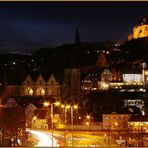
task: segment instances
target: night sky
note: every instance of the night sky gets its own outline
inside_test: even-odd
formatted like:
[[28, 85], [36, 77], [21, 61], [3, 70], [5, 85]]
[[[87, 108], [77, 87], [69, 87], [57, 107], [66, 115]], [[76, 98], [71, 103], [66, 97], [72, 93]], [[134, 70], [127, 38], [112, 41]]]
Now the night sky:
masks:
[[31, 52], [36, 49], [43, 47], [52, 47], [59, 46], [65, 43], [74, 43], [76, 27], [78, 27], [81, 40], [85, 42], [98, 41], [106, 41], [123, 40], [127, 39], [128, 34], [132, 31], [132, 28], [137, 22], [142, 20], [143, 16], [148, 15], [148, 2], [84, 2], [34, 2], [25, 2], [27, 3], [19, 2], [4, 2], [0, 2], [0, 53], [9, 52], [27, 53]]

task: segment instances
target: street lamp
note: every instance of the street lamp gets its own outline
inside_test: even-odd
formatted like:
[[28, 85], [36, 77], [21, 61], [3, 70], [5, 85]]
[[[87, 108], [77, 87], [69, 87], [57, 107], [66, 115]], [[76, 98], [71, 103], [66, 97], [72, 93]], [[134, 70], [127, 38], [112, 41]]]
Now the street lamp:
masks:
[[116, 133], [118, 139], [118, 134], [117, 129], [118, 123], [116, 122], [115, 121]]
[[86, 124], [88, 127], [88, 131], [90, 131], [90, 119], [91, 119], [90, 115], [87, 115], [86, 118]]
[[55, 104], [57, 106], [61, 105], [60, 104], [60, 102], [51, 103], [47, 102], [45, 102], [42, 104], [46, 107], [49, 107], [50, 105], [51, 109], [51, 123], [52, 137], [52, 148], [53, 146], [53, 105]]
[[73, 113], [74, 109], [77, 110], [78, 109], [78, 105], [73, 105], [75, 106], [71, 106], [71, 119], [72, 131], [72, 148], [73, 146], [73, 115], [74, 111]]
[[73, 146], [73, 107], [71, 107], [71, 119], [72, 131], [72, 140], [71, 138], [72, 142], [72, 148]]
[[35, 115], [33, 118], [33, 128], [35, 128], [35, 123], [37, 119], [37, 117]]
[[91, 118], [92, 118], [89, 114], [88, 116], [87, 114], [86, 119], [89, 123], [91, 122]]
[[[71, 106], [69, 105], [61, 105], [61, 108], [65, 109], [64, 110], [64, 114], [65, 120], [64, 118], [65, 122], [65, 130], [67, 130], [67, 110], [71, 109], [70, 110], [71, 124], [71, 128], [72, 136], [71, 140], [72, 146], [73, 148], [73, 129], [74, 119], [73, 121], [74, 114], [74, 110], [77, 110], [78, 109], [78, 105]], [[65, 138], [66, 138], [66, 137], [65, 136]]]

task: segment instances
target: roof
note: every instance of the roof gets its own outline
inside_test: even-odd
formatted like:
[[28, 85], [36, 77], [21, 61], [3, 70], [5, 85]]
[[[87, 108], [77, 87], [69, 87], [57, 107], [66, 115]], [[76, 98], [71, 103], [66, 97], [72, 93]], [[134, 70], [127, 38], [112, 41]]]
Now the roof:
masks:
[[[63, 74], [59, 73], [61, 72], [53, 73], [45, 72], [39, 73], [35, 72], [37, 73], [30, 73], [31, 79], [32, 77], [33, 82], [36, 82], [39, 76], [41, 75], [45, 81], [45, 82], [49, 82], [48, 81], [51, 76], [52, 75], [53, 75], [58, 83], [61, 84], [63, 83]], [[27, 75], [26, 76], [27, 78]]]
[[138, 68], [126, 67], [125, 66], [122, 70], [122, 73], [125, 74], [142, 74], [142, 69]]
[[[49, 79], [52, 74], [53, 74], [56, 80], [59, 84], [62, 84], [63, 82], [63, 76], [64, 78], [63, 74], [49, 73], [41, 73], [37, 72], [35, 73], [31, 73], [29, 74], [33, 81], [33, 82], [37, 82], [36, 81], [38, 78], [40, 74], [41, 74], [41, 75], [45, 81], [46, 82], [48, 82]], [[21, 85], [25, 80], [28, 74], [27, 72], [26, 74], [18, 75], [16, 78], [16, 74], [12, 74], [6, 77], [6, 81], [7, 85]]]
[[147, 122], [148, 122], [148, 115], [131, 115], [130, 119], [128, 120], [132, 122], [137, 121], [143, 121], [144, 123], [144, 121]]
[[48, 112], [47, 108], [46, 110], [35, 110], [34, 113], [35, 116], [40, 119], [45, 119]]

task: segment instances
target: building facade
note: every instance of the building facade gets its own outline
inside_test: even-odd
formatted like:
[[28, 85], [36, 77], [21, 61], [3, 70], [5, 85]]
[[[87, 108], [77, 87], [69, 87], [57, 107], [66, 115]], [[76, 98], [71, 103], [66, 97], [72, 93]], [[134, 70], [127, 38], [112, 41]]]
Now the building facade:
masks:
[[114, 112], [111, 114], [103, 114], [103, 129], [106, 130], [115, 130], [113, 131], [118, 130], [127, 130], [128, 128], [128, 123], [129, 115], [127, 114], [118, 114]]
[[50, 75], [49, 79], [47, 80], [49, 81], [45, 81], [44, 77], [40, 74], [36, 80], [37, 81], [33, 81], [32, 77], [28, 74], [25, 79], [22, 83], [21, 85], [10, 85], [6, 86], [6, 95], [9, 96], [51, 96], [57, 98], [61, 96], [61, 85], [57, 81], [54, 76], [55, 75]]
[[129, 120], [128, 124], [129, 128], [129, 130], [133, 131], [137, 131], [138, 133], [143, 132], [141, 133], [146, 132], [147, 134], [148, 130], [148, 115], [132, 115]]

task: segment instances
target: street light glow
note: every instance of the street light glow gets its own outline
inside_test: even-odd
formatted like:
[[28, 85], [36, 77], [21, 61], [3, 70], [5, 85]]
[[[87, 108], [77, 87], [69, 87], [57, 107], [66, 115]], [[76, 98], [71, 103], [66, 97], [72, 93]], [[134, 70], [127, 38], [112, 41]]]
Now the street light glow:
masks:
[[34, 115], [33, 120], [36, 120], [38, 118], [35, 116]]
[[57, 106], [61, 105], [60, 104], [60, 102], [55, 102], [54, 104]]
[[115, 123], [116, 127], [118, 124], [116, 121]]
[[51, 104], [49, 102], [45, 102], [42, 104], [46, 107], [47, 107]]
[[61, 104], [61, 108], [64, 108], [66, 106], [62, 105]]
[[70, 109], [71, 106], [70, 105], [66, 105], [66, 108], [69, 109]]
[[78, 105], [74, 105], [74, 109], [77, 109], [78, 107]]
[[87, 115], [87, 119], [90, 119], [90, 115]]

